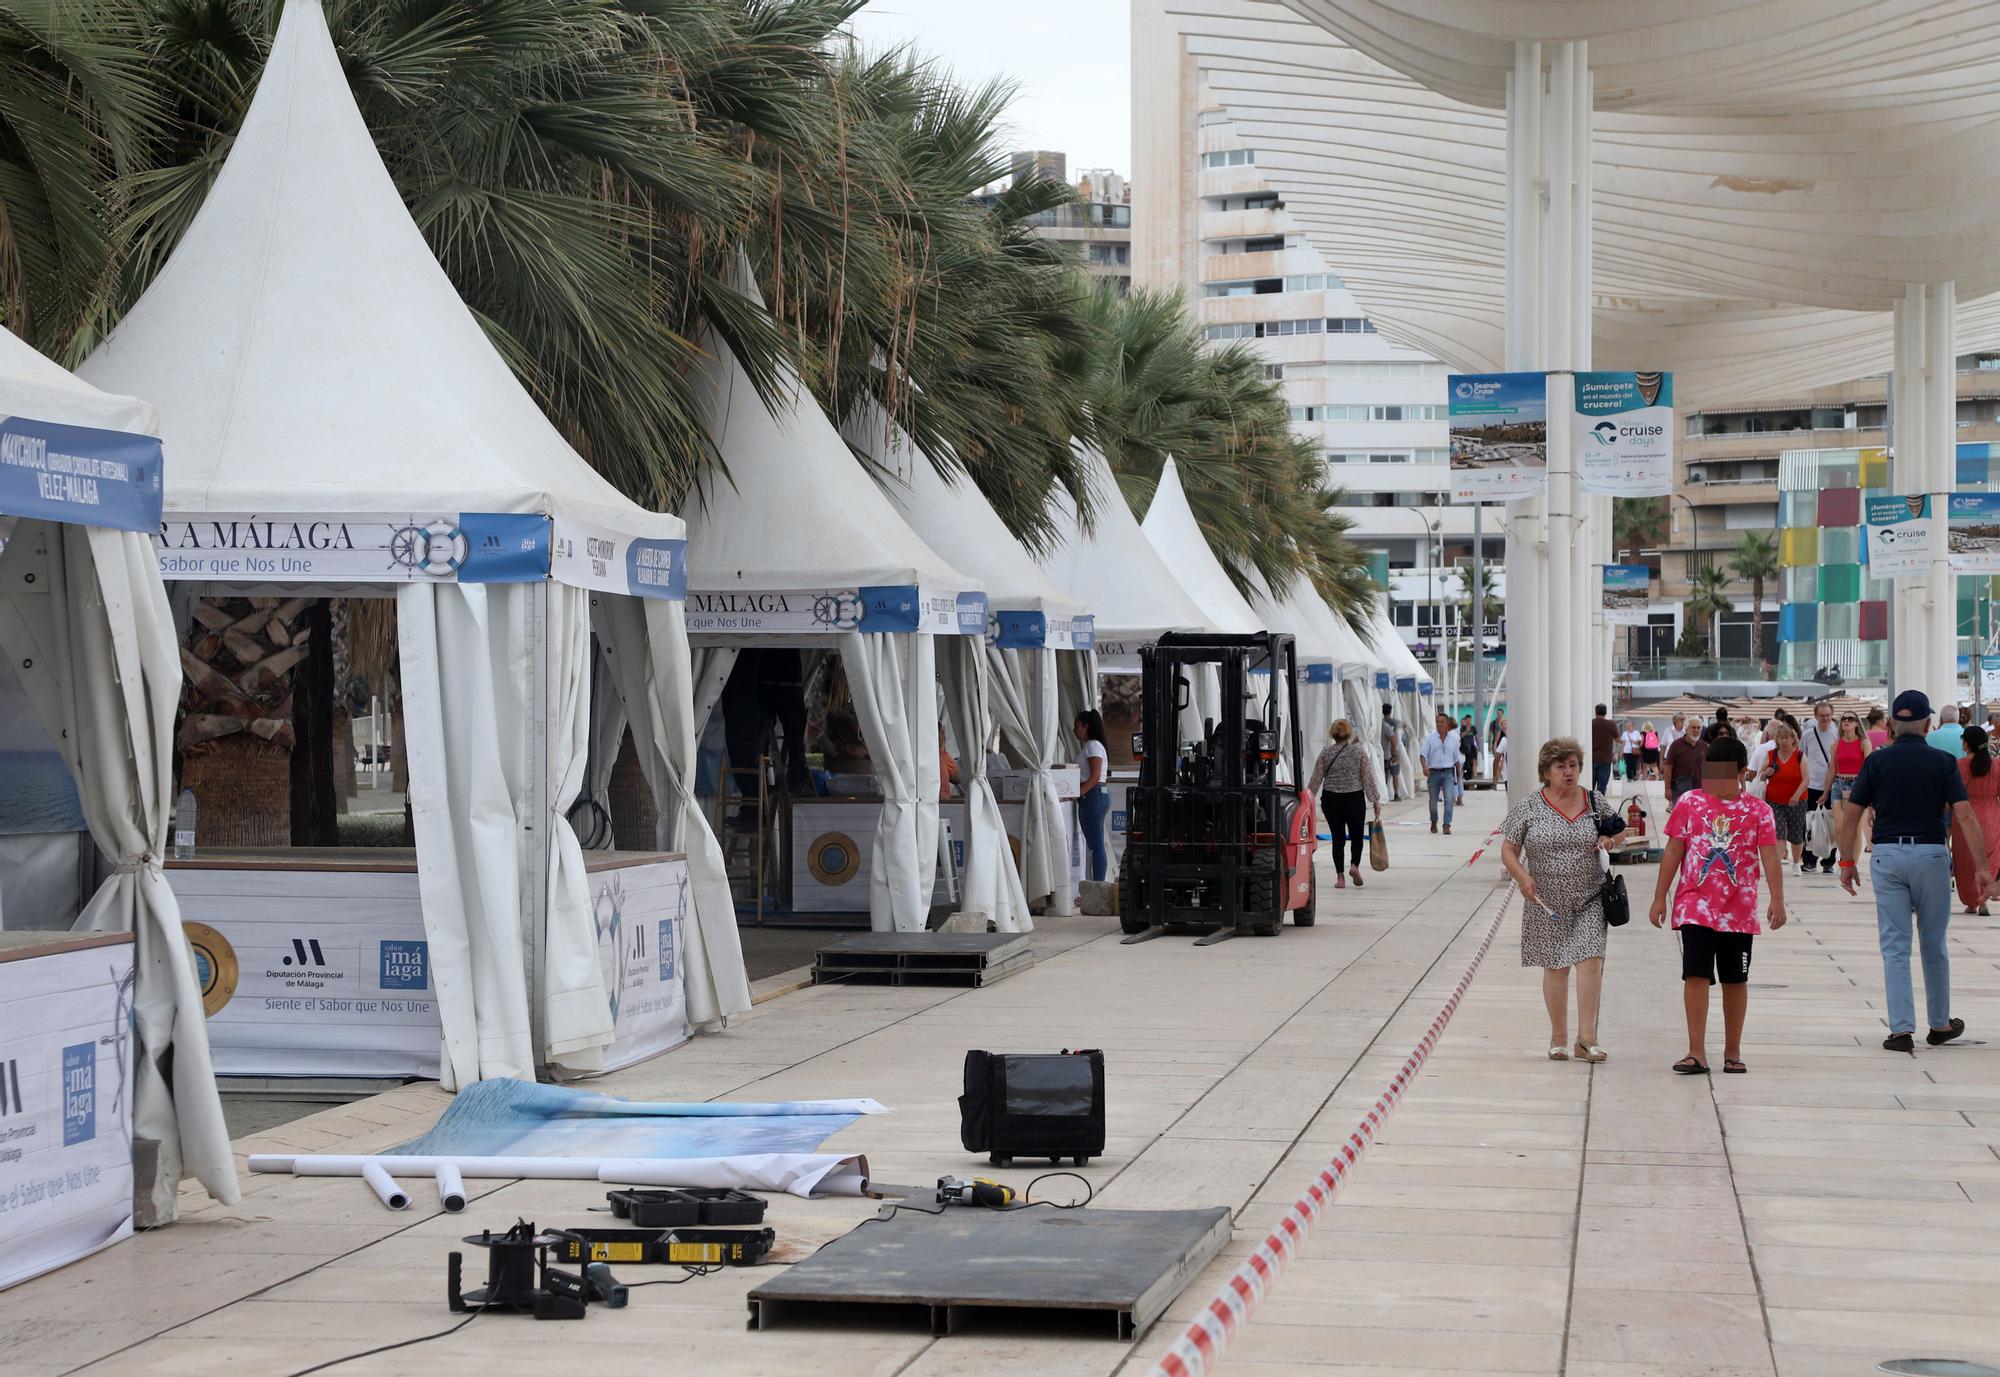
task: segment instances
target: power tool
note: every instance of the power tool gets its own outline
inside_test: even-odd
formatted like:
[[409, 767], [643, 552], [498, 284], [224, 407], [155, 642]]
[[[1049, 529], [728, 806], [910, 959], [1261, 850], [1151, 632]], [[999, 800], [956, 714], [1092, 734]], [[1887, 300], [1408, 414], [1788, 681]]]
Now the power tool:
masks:
[[1000, 1209], [1011, 1207], [1018, 1197], [1013, 1188], [986, 1178], [968, 1180], [947, 1176], [938, 1179], [936, 1195], [939, 1205], [961, 1205]]

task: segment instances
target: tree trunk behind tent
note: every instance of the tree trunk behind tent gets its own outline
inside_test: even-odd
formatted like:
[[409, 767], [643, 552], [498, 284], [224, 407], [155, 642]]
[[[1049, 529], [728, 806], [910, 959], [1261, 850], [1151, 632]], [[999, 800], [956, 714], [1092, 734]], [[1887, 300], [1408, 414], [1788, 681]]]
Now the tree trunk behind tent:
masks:
[[227, 597], [203, 599], [193, 610], [190, 638], [181, 650], [184, 684], [176, 742], [182, 761], [181, 783], [194, 791], [198, 805], [197, 847], [281, 847], [290, 841], [290, 758], [295, 740], [292, 670], [307, 657], [311, 631], [301, 618], [309, 599]]
[[293, 669], [293, 708], [294, 742], [290, 765], [290, 844], [302, 847], [338, 846], [339, 797], [335, 783], [334, 692], [335, 668], [333, 658], [331, 604], [326, 598], [316, 598], [305, 606], [303, 620], [309, 652]]

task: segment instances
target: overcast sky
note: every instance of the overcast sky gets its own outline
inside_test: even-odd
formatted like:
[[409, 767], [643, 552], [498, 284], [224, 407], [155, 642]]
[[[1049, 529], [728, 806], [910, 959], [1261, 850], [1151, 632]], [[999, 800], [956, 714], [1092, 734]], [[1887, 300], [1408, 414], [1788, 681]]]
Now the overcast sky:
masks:
[[861, 40], [872, 49], [906, 42], [941, 58], [962, 77], [975, 82], [1002, 75], [1016, 81], [1020, 92], [1010, 112], [1015, 146], [1066, 152], [1072, 180], [1080, 169], [1105, 166], [1130, 174], [1129, 0], [872, 0], [852, 21]]

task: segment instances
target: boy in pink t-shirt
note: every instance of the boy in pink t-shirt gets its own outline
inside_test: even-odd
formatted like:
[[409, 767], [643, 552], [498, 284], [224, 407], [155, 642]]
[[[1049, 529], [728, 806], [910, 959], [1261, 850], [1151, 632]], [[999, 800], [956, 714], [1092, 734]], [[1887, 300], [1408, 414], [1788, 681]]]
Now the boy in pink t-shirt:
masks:
[[1673, 887], [1673, 925], [1681, 943], [1684, 1002], [1689, 1034], [1689, 1053], [1671, 1068], [1681, 1074], [1707, 1074], [1705, 1034], [1710, 984], [1721, 983], [1725, 1034], [1725, 1073], [1740, 1074], [1748, 1070], [1741, 1058], [1741, 1037], [1747, 1011], [1747, 979], [1754, 937], [1762, 930], [1756, 908], [1759, 876], [1769, 879], [1769, 927], [1775, 931], [1787, 922], [1782, 893], [1783, 867], [1770, 805], [1741, 791], [1741, 776], [1748, 762], [1742, 742], [1725, 736], [1709, 744], [1700, 787], [1681, 796], [1666, 823], [1667, 845], [1660, 863], [1650, 921], [1657, 928], [1666, 921], [1669, 888]]

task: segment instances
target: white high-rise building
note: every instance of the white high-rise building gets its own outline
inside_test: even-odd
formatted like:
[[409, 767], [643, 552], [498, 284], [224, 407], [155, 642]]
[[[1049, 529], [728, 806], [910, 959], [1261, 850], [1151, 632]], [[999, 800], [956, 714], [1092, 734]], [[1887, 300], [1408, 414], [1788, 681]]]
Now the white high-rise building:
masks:
[[[1321, 446], [1332, 482], [1345, 491], [1357, 543], [1387, 556], [1392, 616], [1408, 643], [1433, 650], [1442, 609], [1462, 600], [1473, 546], [1473, 509], [1448, 502], [1447, 365], [1379, 336], [1338, 276], [1293, 226], [1283, 203], [1257, 171], [1257, 150], [1238, 139], [1219, 103], [1210, 99], [1166, 0], [1133, 0], [1133, 286], [1184, 290], [1211, 341], [1239, 340], [1254, 346], [1291, 404], [1294, 430]], [[1496, 593], [1504, 591], [1502, 508], [1488, 508], [1484, 528], [1488, 578]]]

